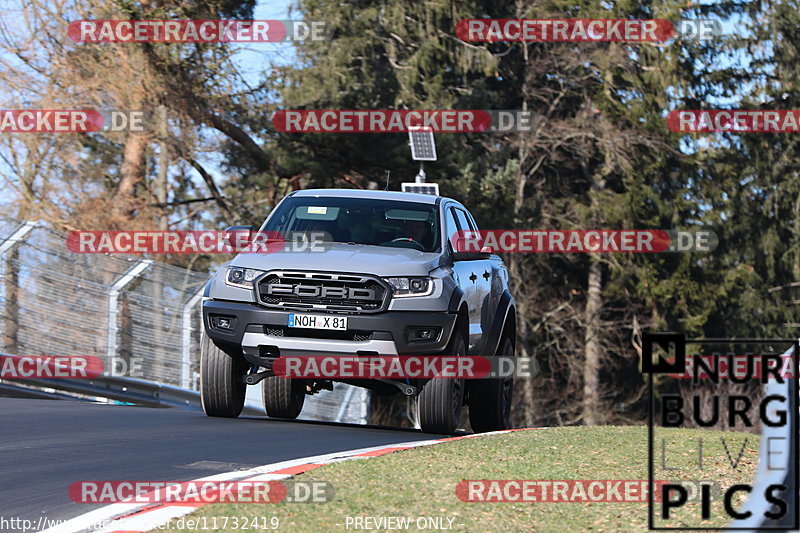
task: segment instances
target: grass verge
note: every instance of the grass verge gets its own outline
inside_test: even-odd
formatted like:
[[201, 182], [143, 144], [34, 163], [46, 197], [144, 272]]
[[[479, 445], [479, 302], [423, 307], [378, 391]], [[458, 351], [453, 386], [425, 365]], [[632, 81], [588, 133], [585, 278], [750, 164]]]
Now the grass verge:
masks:
[[[415, 522], [421, 517], [442, 518], [440, 524], [454, 531], [485, 532], [533, 531], [542, 532], [585, 531], [647, 531], [647, 503], [576, 503], [572, 502], [534, 503], [466, 503], [457, 498], [455, 488], [463, 480], [499, 479], [538, 480], [647, 480], [647, 427], [619, 426], [550, 428], [459, 440], [390, 454], [373, 458], [339, 462], [316, 469], [296, 477], [297, 481], [324, 481], [333, 485], [336, 495], [327, 503], [236, 504], [216, 504], [203, 507], [189, 517], [210, 525], [216, 516], [218, 528], [222, 517], [249, 519], [251, 525], [271, 527], [277, 523], [276, 531], [306, 532], [355, 531], [354, 517], [406, 517], [412, 519], [408, 531], [430, 529], [429, 523]], [[655, 435], [656, 479], [713, 480], [724, 490], [733, 484], [752, 482], [758, 460], [759, 437], [752, 434], [698, 430], [657, 428]], [[687, 504], [669, 523], [657, 519], [656, 526], [721, 527], [727, 523], [720, 496], [712, 502], [712, 520], [700, 521], [700, 503]], [[152, 531], [196, 531], [175, 522], [171, 527]], [[698, 464], [698, 439], [702, 439], [702, 465]], [[738, 506], [744, 499], [740, 497], [733, 500]], [[371, 530], [393, 530], [379, 527]]]

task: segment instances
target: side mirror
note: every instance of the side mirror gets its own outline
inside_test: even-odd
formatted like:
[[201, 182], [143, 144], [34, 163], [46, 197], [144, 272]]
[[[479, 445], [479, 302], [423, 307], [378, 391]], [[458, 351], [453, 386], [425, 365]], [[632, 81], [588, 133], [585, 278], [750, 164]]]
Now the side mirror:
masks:
[[488, 252], [484, 252], [483, 250], [480, 252], [453, 252], [453, 261], [464, 261], [475, 260], [488, 259], [492, 253]]
[[224, 244], [233, 248], [233, 252], [237, 253], [243, 248], [249, 245], [252, 241], [253, 226], [231, 226], [226, 229], [226, 234], [223, 238]]
[[489, 258], [492, 252], [491, 247], [482, 247], [480, 251], [455, 251], [451, 243], [449, 246], [454, 262], [485, 259]]
[[478, 231], [471, 231], [459, 230], [448, 243], [454, 261], [463, 261], [484, 259], [488, 259], [492, 253], [491, 247], [482, 245], [483, 239]]

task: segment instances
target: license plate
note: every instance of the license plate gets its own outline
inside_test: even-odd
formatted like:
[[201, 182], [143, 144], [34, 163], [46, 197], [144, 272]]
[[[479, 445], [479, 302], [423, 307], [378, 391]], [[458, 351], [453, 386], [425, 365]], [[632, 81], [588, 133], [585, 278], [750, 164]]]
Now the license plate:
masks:
[[328, 316], [324, 315], [300, 314], [290, 314], [288, 317], [288, 327], [295, 328], [317, 329], [336, 330], [347, 330], [347, 317]]

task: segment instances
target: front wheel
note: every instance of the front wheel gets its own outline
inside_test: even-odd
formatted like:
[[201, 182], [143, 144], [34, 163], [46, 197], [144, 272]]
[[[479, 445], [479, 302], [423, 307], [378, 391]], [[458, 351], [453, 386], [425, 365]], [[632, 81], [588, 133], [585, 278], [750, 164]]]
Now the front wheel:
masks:
[[200, 381], [201, 403], [206, 416], [234, 418], [238, 417], [244, 406], [246, 387], [243, 378], [247, 371], [248, 365], [243, 359], [229, 356], [214, 345], [208, 337], [204, 336], [201, 346], [201, 377]]
[[[464, 380], [460, 379], [444, 377], [434, 377], [425, 384], [418, 398], [418, 408], [420, 425], [423, 431], [429, 433], [450, 434], [454, 432], [460, 421], [464, 397]], [[444, 355], [449, 356], [466, 356], [466, 344], [463, 334], [455, 329]]]
[[263, 379], [263, 400], [266, 413], [269, 417], [276, 418], [295, 419], [300, 413], [304, 404], [306, 388], [305, 380], [289, 378], [280, 376], [271, 376]]
[[[510, 416], [513, 388], [513, 376], [492, 379], [486, 378], [470, 383], [469, 403], [469, 418], [473, 431], [477, 433], [508, 429]], [[496, 356], [514, 357], [514, 342], [507, 336], [503, 336]]]

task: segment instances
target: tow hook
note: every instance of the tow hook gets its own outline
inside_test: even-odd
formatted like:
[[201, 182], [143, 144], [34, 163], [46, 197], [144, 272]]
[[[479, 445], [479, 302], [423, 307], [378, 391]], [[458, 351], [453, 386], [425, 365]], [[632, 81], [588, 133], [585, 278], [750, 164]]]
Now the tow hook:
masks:
[[271, 370], [267, 370], [261, 372], [249, 374], [244, 377], [244, 382], [248, 385], [253, 385], [258, 383], [264, 379], [268, 377], [275, 375]]
[[400, 384], [399, 387], [403, 393], [407, 396], [415, 396], [417, 393], [417, 388], [411, 385], [405, 384]]

